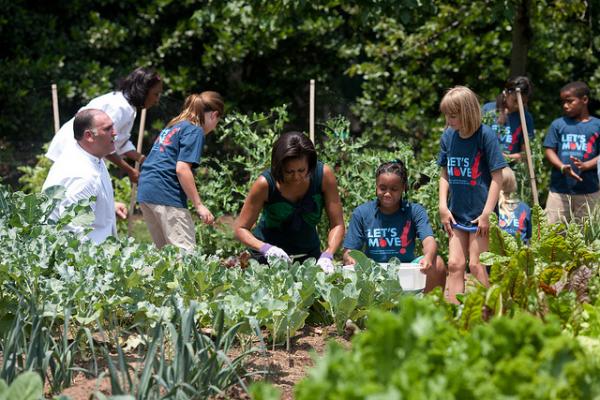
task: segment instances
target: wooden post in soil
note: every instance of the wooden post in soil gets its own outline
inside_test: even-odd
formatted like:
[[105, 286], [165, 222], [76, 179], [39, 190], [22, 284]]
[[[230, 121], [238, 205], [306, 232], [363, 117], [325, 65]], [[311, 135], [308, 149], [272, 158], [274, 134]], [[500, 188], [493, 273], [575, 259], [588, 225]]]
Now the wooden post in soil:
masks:
[[56, 134], [59, 131], [60, 127], [59, 113], [58, 102], [57, 89], [57, 85], [52, 83], [51, 87], [52, 99], [53, 110], [54, 126], [54, 130]]
[[528, 130], [526, 122], [523, 103], [520, 88], [516, 88], [516, 92], [518, 103], [520, 119], [524, 141], [526, 153], [526, 160], [528, 168], [533, 199], [534, 205], [539, 205], [539, 202], [537, 188], [533, 163], [531, 150], [530, 146]]
[[311, 78], [310, 83], [310, 97], [309, 120], [309, 136], [312, 142], [315, 143], [314, 132], [314, 128], [315, 120], [314, 122], [315, 90], [315, 80]]
[[[128, 236], [132, 236], [133, 226], [133, 219], [135, 208], [137, 193], [137, 183], [132, 183], [131, 188], [131, 195], [128, 214]], [[144, 131], [145, 127], [146, 114], [146, 110], [144, 107], [141, 112], [139, 130], [137, 144], [137, 152], [141, 154], [142, 148]], [[140, 165], [139, 161], [136, 160], [134, 168], [139, 171]]]

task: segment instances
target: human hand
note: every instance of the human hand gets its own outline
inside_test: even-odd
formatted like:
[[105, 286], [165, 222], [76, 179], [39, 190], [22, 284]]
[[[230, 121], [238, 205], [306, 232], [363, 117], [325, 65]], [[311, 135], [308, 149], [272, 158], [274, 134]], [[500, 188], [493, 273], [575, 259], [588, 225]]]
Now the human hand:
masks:
[[[585, 162], [575, 157], [571, 156], [570, 155], [570, 159], [574, 162], [572, 163], [578, 168], [581, 173], [592, 168], [595, 164], [590, 165], [589, 162]], [[564, 164], [561, 168], [561, 173], [565, 174], [565, 173], [581, 182], [582, 178], [573, 171], [572, 166], [568, 164]]]
[[130, 168], [127, 173], [132, 184], [137, 184], [139, 179], [139, 176], [140, 174], [138, 170], [134, 168]]
[[569, 164], [563, 164], [560, 169], [561, 173], [562, 174], [577, 180], [577, 181], [581, 181], [583, 180], [579, 175], [574, 172], [571, 165]]
[[140, 168], [141, 166], [144, 162], [146, 160], [146, 156], [142, 154], [140, 154], [138, 159], [137, 160], [139, 164]]
[[200, 219], [205, 223], [209, 225], [213, 225], [214, 223], [214, 217], [212, 213], [202, 204], [201, 204], [196, 207], [196, 211]]
[[123, 203], [119, 202], [115, 202], [114, 204], [116, 217], [117, 216], [121, 219], [126, 219], [128, 211], [127, 206]]
[[485, 212], [484, 211], [481, 215], [471, 222], [472, 224], [477, 225], [477, 230], [476, 234], [482, 236], [488, 236], [489, 232], [490, 223], [489, 220], [489, 213]]
[[335, 269], [332, 261], [334, 256], [330, 253], [328, 252], [325, 252], [321, 253], [319, 260], [318, 258], [317, 264], [324, 272], [328, 274], [333, 273]]
[[457, 223], [456, 222], [450, 210], [446, 207], [442, 207], [439, 211], [441, 222], [445, 230], [449, 237], [453, 237], [453, 230], [452, 225]]
[[433, 264], [432, 260], [430, 260], [430, 258], [426, 256], [425, 256], [419, 260], [419, 263], [421, 267], [420, 271], [423, 273], [425, 273], [431, 268]]
[[283, 260], [291, 263], [291, 259], [287, 253], [282, 249], [276, 246], [271, 245], [267, 243], [264, 243], [259, 250], [261, 254], [263, 254], [269, 263], [270, 265], [272, 261]]

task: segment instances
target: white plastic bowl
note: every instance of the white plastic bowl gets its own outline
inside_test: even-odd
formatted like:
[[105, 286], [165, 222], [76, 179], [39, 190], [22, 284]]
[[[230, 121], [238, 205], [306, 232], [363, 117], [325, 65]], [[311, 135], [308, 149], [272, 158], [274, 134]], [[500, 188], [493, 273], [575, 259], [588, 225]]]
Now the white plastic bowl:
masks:
[[[419, 264], [407, 263], [401, 263], [400, 265], [394, 266], [398, 272], [398, 276], [400, 284], [403, 290], [409, 292], [418, 292], [422, 291], [425, 287], [426, 283], [426, 275], [420, 271], [421, 267]], [[386, 268], [390, 266], [388, 263], [381, 263], [379, 264]]]

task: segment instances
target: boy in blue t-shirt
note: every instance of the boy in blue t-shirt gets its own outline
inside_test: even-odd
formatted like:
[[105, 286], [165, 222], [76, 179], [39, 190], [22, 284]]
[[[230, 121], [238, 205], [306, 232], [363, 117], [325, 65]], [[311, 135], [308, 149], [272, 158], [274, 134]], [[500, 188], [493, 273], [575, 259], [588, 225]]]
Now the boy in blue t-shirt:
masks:
[[[518, 161], [523, 159], [524, 145], [524, 134], [520, 118], [516, 89], [520, 89], [521, 94], [524, 107], [527, 107], [527, 103], [532, 91], [532, 86], [528, 78], [523, 76], [519, 76], [511, 79], [506, 83], [505, 88], [498, 97], [496, 102], [490, 102], [485, 104], [482, 109], [484, 123], [490, 126], [497, 136], [503, 152], [508, 159], [514, 161]], [[528, 135], [531, 141], [534, 136], [534, 126], [533, 117], [526, 109], [524, 112]]]
[[573, 82], [564, 86], [560, 92], [560, 96], [565, 116], [554, 120], [551, 125], [543, 144], [546, 157], [553, 167], [550, 184], [550, 190], [545, 210], [550, 223], [577, 221], [589, 216], [600, 200], [599, 183], [597, 172], [597, 164], [600, 152], [599, 142], [600, 132], [600, 119], [590, 116], [588, 106], [590, 90], [584, 82]]
[[426, 284], [424, 292], [428, 292], [437, 286], [444, 287], [446, 275], [445, 265], [441, 257], [437, 256], [437, 245], [425, 210], [421, 205], [403, 200], [403, 194], [407, 188], [407, 171], [401, 160], [396, 160], [380, 165], [376, 173], [376, 192], [377, 200], [370, 201], [359, 206], [353, 212], [344, 243], [344, 264], [355, 264], [355, 260], [349, 255], [350, 250], [363, 250], [367, 256], [377, 262], [388, 262], [393, 256], [404, 262], [412, 262], [415, 258], [415, 241], [417, 237], [422, 242], [423, 250], [423, 257], [418, 261], [422, 267], [421, 271], [427, 275]]

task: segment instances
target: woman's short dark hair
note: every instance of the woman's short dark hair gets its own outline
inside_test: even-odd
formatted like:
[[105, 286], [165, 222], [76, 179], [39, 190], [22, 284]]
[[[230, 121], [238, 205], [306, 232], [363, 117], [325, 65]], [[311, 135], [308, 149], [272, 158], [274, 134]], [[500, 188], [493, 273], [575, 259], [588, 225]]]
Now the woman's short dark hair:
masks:
[[304, 133], [293, 131], [282, 134], [273, 145], [271, 160], [271, 173], [274, 179], [279, 182], [283, 182], [283, 171], [284, 165], [288, 160], [306, 157], [308, 164], [308, 174], [310, 174], [315, 170], [317, 162], [317, 154], [314, 146], [310, 139]]
[[154, 69], [145, 67], [137, 68], [121, 81], [119, 85], [119, 90], [123, 92], [123, 94], [130, 104], [137, 108], [143, 108], [149, 90], [161, 80], [160, 76]]

